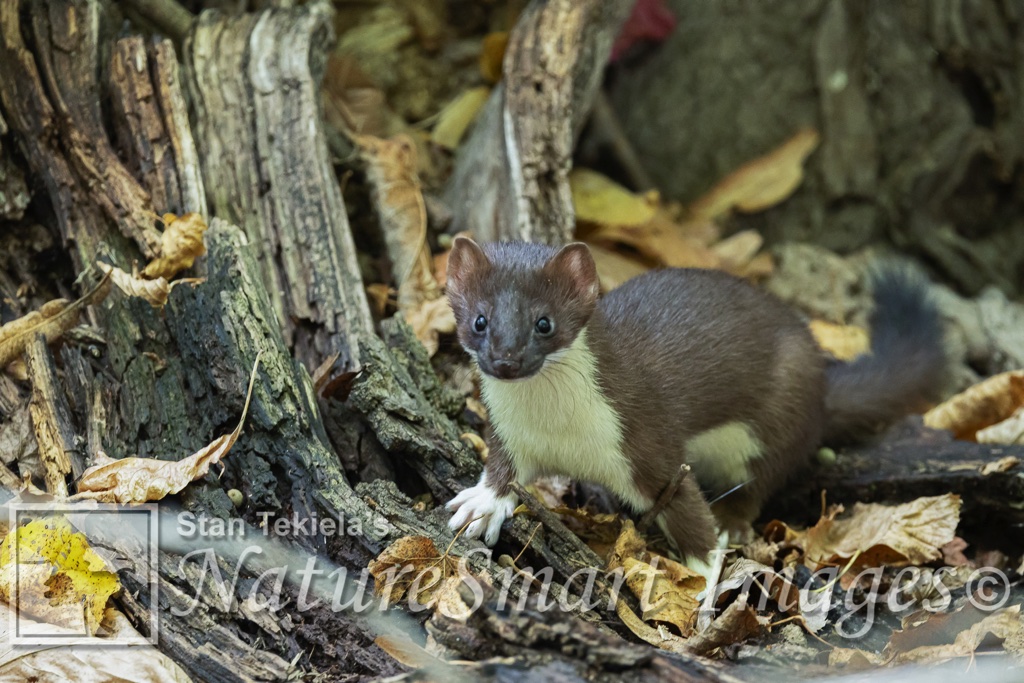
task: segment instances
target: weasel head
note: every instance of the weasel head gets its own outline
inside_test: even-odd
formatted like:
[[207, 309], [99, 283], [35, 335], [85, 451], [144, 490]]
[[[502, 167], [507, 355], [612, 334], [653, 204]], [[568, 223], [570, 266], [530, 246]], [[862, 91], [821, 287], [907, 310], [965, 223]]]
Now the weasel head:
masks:
[[449, 256], [447, 274], [447, 291], [455, 315], [459, 340], [484, 373], [502, 380], [525, 379], [537, 373], [548, 358], [570, 347], [593, 313], [600, 292], [595, 263], [585, 244], [573, 243], [559, 248], [527, 243], [495, 243], [480, 245], [465, 237], [457, 237]]

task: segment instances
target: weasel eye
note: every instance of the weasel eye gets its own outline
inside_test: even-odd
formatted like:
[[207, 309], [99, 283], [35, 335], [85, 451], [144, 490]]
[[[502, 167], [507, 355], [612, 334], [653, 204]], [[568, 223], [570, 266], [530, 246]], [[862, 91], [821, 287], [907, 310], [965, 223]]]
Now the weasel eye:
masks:
[[478, 315], [473, 324], [473, 329], [478, 333], [482, 333], [486, 328], [488, 323], [487, 318], [482, 315]]
[[554, 330], [554, 324], [546, 317], [542, 317], [536, 321], [535, 328], [540, 335], [546, 336], [552, 334]]

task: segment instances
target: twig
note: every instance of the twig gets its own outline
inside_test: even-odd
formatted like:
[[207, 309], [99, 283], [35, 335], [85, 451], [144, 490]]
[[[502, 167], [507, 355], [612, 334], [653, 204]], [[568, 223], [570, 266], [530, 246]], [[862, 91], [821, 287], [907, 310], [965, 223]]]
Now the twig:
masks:
[[637, 531], [642, 534], [653, 524], [659, 514], [665, 509], [677, 492], [682, 482], [688, 475], [691, 470], [690, 466], [684, 463], [663, 490], [652, 507], [642, 516], [637, 525]]

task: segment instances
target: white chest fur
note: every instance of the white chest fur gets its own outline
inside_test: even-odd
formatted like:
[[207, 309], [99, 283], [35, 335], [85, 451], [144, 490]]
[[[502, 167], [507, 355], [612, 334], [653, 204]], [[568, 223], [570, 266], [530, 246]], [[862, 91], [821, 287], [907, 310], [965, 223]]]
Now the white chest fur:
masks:
[[580, 480], [601, 484], [637, 510], [647, 509], [652, 502], [641, 494], [633, 484], [631, 467], [622, 450], [622, 428], [619, 416], [606, 399], [598, 384], [596, 359], [587, 345], [585, 328], [568, 349], [550, 358], [538, 374], [523, 380], [505, 381], [481, 374], [481, 388], [493, 428], [512, 457], [521, 481], [547, 474], [562, 474]]

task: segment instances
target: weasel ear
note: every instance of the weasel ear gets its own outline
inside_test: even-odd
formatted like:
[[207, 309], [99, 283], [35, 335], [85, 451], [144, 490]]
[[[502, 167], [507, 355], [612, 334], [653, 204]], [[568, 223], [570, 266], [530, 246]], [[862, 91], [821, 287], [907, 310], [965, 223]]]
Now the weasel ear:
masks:
[[567, 279], [571, 282], [576, 294], [588, 305], [596, 303], [600, 288], [596, 265], [588, 247], [583, 242], [574, 242], [563, 247], [549, 260], [546, 267], [556, 274]]
[[447, 286], [450, 293], [461, 295], [473, 274], [481, 272], [490, 266], [490, 262], [479, 245], [470, 238], [460, 236], [455, 238], [447, 263]]

